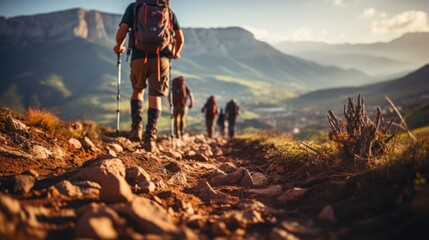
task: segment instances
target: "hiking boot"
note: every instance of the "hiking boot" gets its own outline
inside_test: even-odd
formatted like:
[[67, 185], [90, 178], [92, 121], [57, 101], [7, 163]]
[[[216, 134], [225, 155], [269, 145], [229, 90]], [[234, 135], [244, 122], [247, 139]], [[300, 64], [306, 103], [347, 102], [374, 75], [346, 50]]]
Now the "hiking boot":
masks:
[[133, 141], [134, 142], [140, 142], [142, 139], [142, 135], [143, 133], [141, 124], [136, 125], [138, 126], [132, 126], [132, 128], [129, 134], [129, 140]]
[[142, 131], [143, 133], [141, 121], [142, 123], [142, 115], [143, 103], [141, 100], [137, 100], [133, 99], [132, 101], [131, 99], [131, 117], [132, 123], [131, 128], [132, 128], [129, 134], [129, 139], [132, 141], [140, 142], [142, 139]]
[[154, 134], [146, 133], [145, 132], [144, 144], [143, 142], [143, 147], [147, 152], [151, 152], [155, 153], [159, 151], [156, 144], [156, 138]]

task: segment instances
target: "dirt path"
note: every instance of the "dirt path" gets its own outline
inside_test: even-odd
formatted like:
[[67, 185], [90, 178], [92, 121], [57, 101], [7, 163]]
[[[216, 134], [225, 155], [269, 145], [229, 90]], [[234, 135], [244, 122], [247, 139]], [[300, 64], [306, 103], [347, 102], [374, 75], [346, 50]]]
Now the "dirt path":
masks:
[[[168, 137], [162, 136], [158, 139], [159, 153], [146, 153], [139, 143], [132, 143], [124, 137], [117, 138], [106, 132], [78, 138], [50, 134], [37, 127], [25, 126], [25, 120], [0, 118], [0, 239], [63, 239], [80, 238], [113, 239], [210, 239], [219, 237], [233, 239], [392, 239], [392, 236], [409, 237], [413, 232], [418, 239], [429, 214], [419, 214], [427, 209], [428, 194], [411, 195], [414, 185], [406, 185], [409, 175], [383, 180], [383, 172], [355, 173], [335, 171], [335, 169], [310, 173], [305, 165], [288, 169], [287, 165], [278, 164], [278, 159], [268, 159], [268, 151], [279, 151], [275, 148], [262, 147], [258, 141], [251, 142], [245, 139], [208, 139], [202, 135], [187, 136], [181, 141], [172, 142]], [[397, 203], [398, 196], [410, 199], [402, 205]], [[410, 222], [398, 221], [406, 217]], [[390, 186], [397, 186], [394, 192]]]

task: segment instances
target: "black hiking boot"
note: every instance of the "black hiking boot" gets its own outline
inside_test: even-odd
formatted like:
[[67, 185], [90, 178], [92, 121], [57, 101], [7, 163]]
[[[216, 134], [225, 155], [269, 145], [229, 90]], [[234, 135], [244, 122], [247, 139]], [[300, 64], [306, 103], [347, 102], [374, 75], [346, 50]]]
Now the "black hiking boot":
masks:
[[161, 112], [158, 110], [153, 108], [149, 108], [148, 111], [148, 121], [144, 135], [144, 140], [143, 147], [146, 151], [151, 152], [159, 152], [159, 151], [156, 145], [156, 138], [157, 126], [160, 116]]
[[131, 100], [131, 117], [132, 121], [131, 130], [128, 137], [131, 141], [140, 142], [142, 139], [142, 132], [143, 134], [142, 126], [141, 121], [142, 123], [142, 118], [143, 102], [139, 100]]

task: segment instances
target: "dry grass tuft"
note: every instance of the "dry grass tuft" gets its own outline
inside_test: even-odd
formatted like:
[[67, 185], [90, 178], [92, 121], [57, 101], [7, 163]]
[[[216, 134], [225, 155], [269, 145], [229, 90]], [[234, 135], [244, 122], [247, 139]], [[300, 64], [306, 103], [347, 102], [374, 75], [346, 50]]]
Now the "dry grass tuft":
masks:
[[60, 120], [53, 114], [45, 110], [38, 109], [32, 108], [30, 107], [28, 110], [26, 115], [28, 124], [38, 127], [39, 127], [48, 131], [51, 133], [55, 133], [59, 131], [62, 128]]

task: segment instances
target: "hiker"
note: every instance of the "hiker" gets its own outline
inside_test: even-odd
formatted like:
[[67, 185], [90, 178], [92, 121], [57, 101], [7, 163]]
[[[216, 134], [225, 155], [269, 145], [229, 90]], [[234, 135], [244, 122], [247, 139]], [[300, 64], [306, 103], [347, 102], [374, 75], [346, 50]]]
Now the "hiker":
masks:
[[[132, 86], [131, 107], [131, 114], [132, 124], [129, 138], [134, 141], [141, 141], [143, 132], [142, 128], [143, 98], [145, 90], [148, 87], [148, 96], [149, 108], [147, 112], [148, 119], [144, 135], [144, 141], [143, 146], [145, 150], [150, 152], [157, 151], [156, 142], [156, 137], [157, 127], [161, 113], [162, 107], [162, 98], [168, 94], [168, 90], [170, 67], [170, 58], [179, 59], [184, 42], [184, 37], [175, 14], [169, 8], [169, 0], [138, 0], [134, 3], [131, 3], [127, 8], [120, 23], [116, 36], [116, 44], [113, 49], [117, 54], [123, 53], [126, 49], [124, 45], [127, 32], [130, 30], [129, 49], [132, 48], [131, 63], [131, 71], [130, 78]], [[161, 42], [148, 41], [147, 39], [154, 39], [154, 34], [162, 35]], [[160, 31], [149, 31], [144, 27], [148, 27]]]
[[207, 100], [201, 111], [204, 113], [205, 113], [206, 127], [208, 136], [210, 139], [213, 135], [214, 129], [214, 125], [216, 117], [218, 113], [218, 107], [214, 96], [210, 96]]
[[235, 133], [235, 130], [236, 118], [240, 113], [240, 109], [238, 103], [235, 99], [231, 99], [227, 104], [225, 110], [226, 118], [228, 122], [228, 134], [230, 138], [234, 137]]
[[222, 108], [220, 110], [219, 116], [218, 114], [217, 124], [219, 128], [220, 134], [223, 138], [225, 135], [225, 116], [226, 116]]
[[[193, 106], [194, 98], [192, 93], [189, 89], [183, 76], [179, 76], [172, 81], [172, 89], [170, 94], [172, 94], [172, 100], [173, 110], [174, 132], [174, 136], [177, 138], [182, 138], [184, 134], [185, 125], [186, 125], [185, 119], [188, 111], [188, 106], [190, 110]], [[189, 104], [187, 107], [186, 102], [189, 97]], [[169, 101], [171, 101], [169, 95]]]

